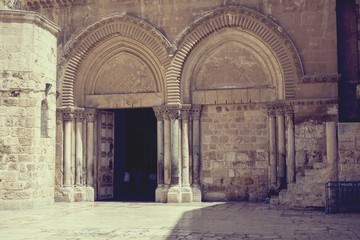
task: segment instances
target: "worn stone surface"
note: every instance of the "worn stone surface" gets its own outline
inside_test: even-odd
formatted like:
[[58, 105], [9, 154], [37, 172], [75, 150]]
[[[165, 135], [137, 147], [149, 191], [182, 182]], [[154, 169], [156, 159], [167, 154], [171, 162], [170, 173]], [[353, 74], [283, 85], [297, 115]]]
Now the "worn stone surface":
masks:
[[247, 240], [268, 239], [272, 240], [279, 239], [310, 239], [329, 240], [342, 239], [347, 240], [360, 238], [360, 214], [341, 214], [327, 215], [322, 211], [316, 211], [307, 209], [277, 209], [264, 204], [242, 203], [215, 203], [179, 204], [129, 203], [97, 202], [99, 203], [80, 203], [72, 204], [57, 203], [52, 207], [34, 210], [14, 211], [1, 211], [2, 216], [0, 236], [3, 239], [23, 240], [38, 239], [121, 239], [170, 240], [181, 239], [226, 240], [230, 239], [237, 240], [242, 239]]
[[[55, 101], [56, 83], [56, 38], [52, 33], [35, 24], [37, 16], [23, 12], [15, 12], [12, 16], [13, 22], [1, 21], [6, 11], [1, 11], [0, 16], [0, 31], [7, 34], [0, 34], [1, 47], [0, 52], [0, 132], [0, 209], [25, 208], [53, 204], [54, 189], [55, 157], [55, 113], [56, 105]], [[45, 92], [46, 84], [51, 84], [52, 88]], [[25, 23], [26, 17], [33, 20], [33, 23]], [[44, 26], [49, 23], [45, 22]]]
[[204, 193], [204, 200], [245, 200], [256, 201], [264, 198], [268, 188], [268, 173], [269, 169], [268, 160], [268, 135], [266, 110], [261, 106], [221, 105], [209, 106], [203, 109], [202, 118], [202, 165], [201, 177]]

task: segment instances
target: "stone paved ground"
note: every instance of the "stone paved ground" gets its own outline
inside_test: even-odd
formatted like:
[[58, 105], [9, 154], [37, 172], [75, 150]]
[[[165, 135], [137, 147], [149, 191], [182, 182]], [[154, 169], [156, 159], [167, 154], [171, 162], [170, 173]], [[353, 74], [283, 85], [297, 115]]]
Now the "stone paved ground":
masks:
[[46, 239], [84, 239], [88, 240], [99, 239], [138, 239], [145, 240], [202, 239], [207, 240], [234, 239], [314, 239], [318, 240], [325, 239], [360, 239], [360, 214], [338, 214], [326, 215], [323, 211], [305, 210], [289, 210], [277, 209], [265, 204], [241, 203], [222, 203], [172, 204], [140, 203], [97, 202], [93, 203], [56, 203], [51, 208], [30, 210], [0, 211], [0, 240], [23, 239], [34, 239], [39, 240]]

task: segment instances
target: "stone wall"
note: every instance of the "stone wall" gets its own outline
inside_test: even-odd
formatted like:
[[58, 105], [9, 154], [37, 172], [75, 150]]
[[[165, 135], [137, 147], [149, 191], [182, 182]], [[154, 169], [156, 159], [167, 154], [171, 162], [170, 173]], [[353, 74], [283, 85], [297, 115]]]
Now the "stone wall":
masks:
[[25, 208], [48, 205], [54, 201], [55, 120], [56, 100], [56, 39], [55, 34], [59, 29], [46, 19], [37, 14], [9, 10], [0, 12], [0, 32], [5, 33], [0, 35], [1, 46], [0, 51], [0, 162], [0, 209]]
[[268, 174], [269, 170], [268, 153], [268, 118], [265, 106], [253, 105], [244, 106], [238, 105], [207, 105], [203, 109], [201, 124], [202, 147], [201, 180], [203, 188], [204, 200], [212, 201], [217, 200], [246, 200], [255, 201], [265, 198], [268, 188]]
[[339, 172], [339, 181], [360, 181], [360, 123], [339, 123], [338, 130], [338, 136]]

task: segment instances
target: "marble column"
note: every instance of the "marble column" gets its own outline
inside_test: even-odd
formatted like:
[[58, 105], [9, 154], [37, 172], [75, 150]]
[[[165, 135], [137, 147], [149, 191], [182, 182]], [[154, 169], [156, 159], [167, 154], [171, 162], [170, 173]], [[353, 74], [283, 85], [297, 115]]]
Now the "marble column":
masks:
[[171, 182], [171, 127], [170, 120], [169, 111], [165, 105], [164, 108], [163, 114], [164, 122], [164, 177], [163, 198], [162, 202], [167, 202], [167, 197]]
[[337, 135], [337, 123], [335, 122], [327, 122], [326, 125], [326, 145], [327, 157], [327, 161], [329, 168], [329, 181], [338, 181], [339, 176], [338, 169], [338, 156]]
[[83, 184], [83, 136], [82, 138], [83, 130], [83, 113], [84, 109], [82, 108], [78, 108], [74, 110], [75, 126], [75, 176], [75, 185], [78, 186], [82, 186]]
[[285, 112], [286, 118], [287, 140], [286, 145], [287, 149], [286, 164], [287, 183], [294, 183], [295, 181], [295, 172], [296, 174], [295, 167], [295, 139], [294, 118], [294, 106], [290, 105], [287, 105], [286, 108]]
[[182, 105], [181, 110], [181, 119], [182, 125], [181, 136], [182, 166], [182, 185], [181, 189], [182, 193], [182, 202], [192, 202], [193, 200], [193, 194], [192, 190], [190, 186], [190, 172], [189, 163], [190, 165], [189, 156], [189, 130], [188, 128], [190, 112], [191, 105]]
[[192, 129], [192, 136], [193, 164], [192, 174], [193, 178], [192, 188], [193, 194], [193, 201], [196, 202], [201, 202], [202, 200], [202, 195], [200, 185], [200, 121], [202, 105], [193, 105], [191, 109]]
[[69, 187], [73, 186], [72, 181], [72, 131], [73, 127], [74, 113], [72, 108], [63, 109], [64, 133], [64, 153], [63, 168], [64, 172], [63, 173], [63, 186], [65, 187]]
[[277, 145], [278, 175], [278, 184], [279, 184], [283, 187], [287, 186], [286, 185], [286, 162], [285, 153], [286, 155], [285, 148], [285, 123], [284, 110], [284, 106], [279, 106], [276, 108], [276, 112], [277, 132]]
[[294, 122], [294, 108], [292, 105], [288, 105], [287, 107], [286, 105], [286, 109], [285, 116], [286, 114], [287, 138], [287, 145], [286, 143], [287, 149], [287, 155], [286, 159], [287, 171], [287, 183], [291, 183], [295, 182], [295, 143]]
[[94, 123], [96, 119], [96, 110], [94, 109], [86, 109], [85, 111], [86, 127], [87, 136], [86, 149], [86, 197], [87, 201], [94, 201], [95, 199], [95, 195], [94, 186], [95, 188], [94, 179], [94, 170], [95, 172], [94, 165]]
[[182, 202], [181, 195], [181, 186], [180, 188], [181, 180], [181, 163], [179, 160], [180, 151], [179, 150], [179, 131], [180, 105], [168, 105], [169, 114], [171, 123], [171, 185], [168, 191], [167, 198], [167, 202], [174, 203], [178, 203]]
[[158, 106], [153, 108], [155, 115], [157, 119], [157, 187], [155, 191], [155, 202], [162, 202], [165, 200], [163, 195], [164, 191], [164, 123], [163, 108], [160, 106]]
[[270, 154], [269, 158], [270, 162], [270, 184], [272, 187], [276, 186], [277, 182], [277, 160], [276, 139], [276, 112], [275, 108], [271, 107], [268, 107], [269, 130], [269, 146]]

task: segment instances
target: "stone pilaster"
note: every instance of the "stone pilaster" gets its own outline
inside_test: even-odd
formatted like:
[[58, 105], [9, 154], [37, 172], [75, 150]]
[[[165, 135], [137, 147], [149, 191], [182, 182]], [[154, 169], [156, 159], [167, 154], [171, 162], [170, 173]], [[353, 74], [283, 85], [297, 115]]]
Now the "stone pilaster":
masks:
[[181, 195], [181, 186], [180, 188], [181, 180], [181, 163], [179, 160], [180, 151], [179, 150], [179, 133], [180, 105], [168, 105], [167, 110], [169, 111], [169, 115], [171, 123], [171, 185], [168, 191], [167, 198], [167, 202], [179, 203], [182, 202]]
[[193, 201], [196, 202], [201, 202], [202, 198], [202, 195], [200, 187], [200, 121], [202, 106], [200, 105], [192, 105], [190, 113], [191, 114], [192, 126], [192, 137], [193, 165], [192, 173], [193, 179], [192, 187], [193, 195]]
[[153, 108], [155, 115], [157, 119], [157, 187], [155, 191], [155, 201], [158, 202], [165, 202], [166, 198], [166, 196], [164, 196], [164, 111], [161, 105]]

